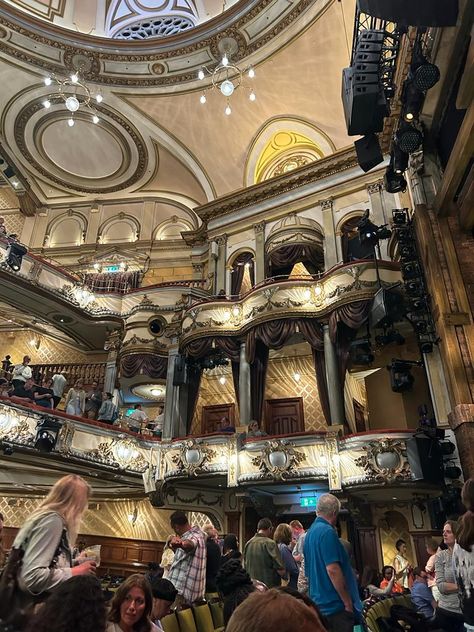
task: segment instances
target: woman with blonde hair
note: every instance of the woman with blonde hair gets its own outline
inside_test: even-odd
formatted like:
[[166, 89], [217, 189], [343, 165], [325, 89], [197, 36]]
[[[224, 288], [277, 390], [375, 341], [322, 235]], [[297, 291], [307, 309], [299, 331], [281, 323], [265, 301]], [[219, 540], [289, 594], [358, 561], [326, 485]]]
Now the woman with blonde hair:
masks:
[[77, 475], [73, 474], [62, 477], [57, 481], [46, 497], [32, 514], [16, 536], [13, 548], [23, 550], [22, 564], [18, 576], [19, 587], [25, 594], [25, 602], [39, 601], [46, 597], [48, 593], [63, 582], [76, 575], [95, 574], [96, 563], [89, 560], [72, 568], [72, 547], [77, 536], [82, 517], [88, 506], [90, 487], [84, 479]]
[[276, 528], [274, 534], [274, 539], [278, 546], [286, 570], [288, 581], [288, 586], [296, 590], [297, 586], [299, 571], [297, 563], [293, 556], [290, 546], [292, 538], [292, 531], [290, 525], [281, 522]]
[[66, 413], [77, 416], [83, 416], [85, 408], [85, 402], [86, 394], [83, 385], [83, 379], [78, 379], [68, 392], [65, 401]]
[[109, 621], [106, 632], [158, 632], [159, 628], [154, 624], [150, 620], [153, 604], [153, 598], [150, 585], [147, 579], [141, 574], [133, 574], [126, 579], [118, 588], [113, 599], [108, 619]]

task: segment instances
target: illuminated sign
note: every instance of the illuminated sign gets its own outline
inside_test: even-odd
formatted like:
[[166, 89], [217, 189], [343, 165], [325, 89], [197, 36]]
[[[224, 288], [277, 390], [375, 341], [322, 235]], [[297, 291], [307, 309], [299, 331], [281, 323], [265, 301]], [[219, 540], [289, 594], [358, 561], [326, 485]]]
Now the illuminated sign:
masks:
[[310, 508], [315, 508], [317, 504], [318, 498], [318, 496], [313, 496], [309, 497], [304, 497], [300, 498], [300, 505], [301, 507]]

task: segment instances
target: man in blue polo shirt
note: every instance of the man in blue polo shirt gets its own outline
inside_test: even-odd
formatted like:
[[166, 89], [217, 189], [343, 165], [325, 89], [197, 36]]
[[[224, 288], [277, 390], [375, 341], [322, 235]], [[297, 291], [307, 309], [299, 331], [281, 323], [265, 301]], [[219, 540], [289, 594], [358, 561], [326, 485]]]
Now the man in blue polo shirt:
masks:
[[362, 607], [357, 588], [356, 578], [352, 569], [348, 555], [339, 540], [335, 527], [340, 509], [340, 501], [331, 494], [324, 494], [319, 498], [316, 510], [317, 517], [312, 526], [307, 532], [304, 545], [305, 574], [309, 582], [309, 596], [318, 606], [327, 619], [329, 632], [352, 632], [354, 625], [359, 620]]

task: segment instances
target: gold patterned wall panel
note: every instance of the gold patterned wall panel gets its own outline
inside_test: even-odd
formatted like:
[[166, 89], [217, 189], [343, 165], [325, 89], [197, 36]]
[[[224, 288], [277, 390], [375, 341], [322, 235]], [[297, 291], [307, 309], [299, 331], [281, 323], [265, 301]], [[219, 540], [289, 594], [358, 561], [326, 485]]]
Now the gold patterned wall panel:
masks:
[[193, 271], [192, 266], [181, 266], [171, 267], [154, 267], [147, 271], [142, 282], [142, 287], [153, 285], [158, 283], [162, 283], [171, 281], [188, 280], [193, 279]]
[[[5, 220], [5, 225], [7, 234], [17, 234], [20, 240], [25, 220], [25, 216], [20, 213], [12, 213], [10, 214], [6, 214], [3, 216]], [[1, 206], [0, 209], [1, 212]]]
[[10, 354], [14, 363], [20, 362], [24, 355], [30, 355], [33, 364], [58, 363], [66, 363], [85, 364], [99, 362], [104, 362], [106, 359], [106, 354], [93, 354], [87, 355], [74, 348], [51, 339], [41, 334], [37, 334], [30, 331], [24, 331], [14, 332], [4, 332], [0, 337], [0, 354], [3, 358], [6, 354]]
[[[0, 189], [0, 212], [13, 209], [18, 209], [18, 213], [14, 213], [20, 217], [23, 217], [24, 222], [24, 217], [19, 211], [19, 203], [18, 198], [14, 192], [10, 188], [1, 186]], [[10, 214], [13, 215], [13, 213]]]
[[[202, 407], [206, 406], [232, 403], [236, 404], [235, 414], [236, 416], [235, 423], [238, 424], [238, 417], [239, 413], [235, 395], [230, 367], [222, 367], [209, 372], [205, 372], [202, 377], [198, 399], [191, 427], [191, 434], [201, 434], [201, 428]], [[225, 382], [223, 385], [219, 380], [225, 376]]]
[[409, 528], [408, 520], [402, 512], [408, 510], [408, 505], [399, 511], [388, 510], [383, 513], [376, 522], [376, 526], [379, 527], [381, 545], [382, 549], [383, 565], [393, 565], [394, 559], [397, 552], [395, 544], [398, 539], [403, 539], [407, 545], [407, 557], [412, 565], [416, 566], [416, 558], [413, 551]]

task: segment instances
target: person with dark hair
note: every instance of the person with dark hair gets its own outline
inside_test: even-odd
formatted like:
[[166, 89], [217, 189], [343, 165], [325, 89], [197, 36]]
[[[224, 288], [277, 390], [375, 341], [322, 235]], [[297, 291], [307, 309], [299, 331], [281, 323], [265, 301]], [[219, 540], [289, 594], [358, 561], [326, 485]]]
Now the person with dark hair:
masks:
[[175, 511], [170, 518], [170, 524], [176, 535], [171, 538], [170, 546], [175, 553], [168, 576], [169, 580], [173, 583], [178, 592], [177, 605], [191, 604], [195, 601], [203, 598], [206, 584], [206, 550], [205, 535], [199, 527], [190, 525], [186, 514], [182, 511]]
[[285, 594], [287, 594], [301, 601], [306, 605], [314, 610], [318, 616], [323, 626], [326, 626], [326, 621], [324, 615], [320, 611], [317, 605], [310, 598], [307, 594], [302, 593], [295, 589], [287, 585], [288, 586], [281, 586], [275, 589]]
[[425, 568], [428, 577], [427, 584], [431, 591], [436, 602], [438, 601], [439, 597], [439, 592], [436, 586], [435, 567], [435, 562], [437, 553], [440, 549], [439, 548], [439, 540], [432, 538], [427, 538], [426, 543], [426, 551], [429, 556], [429, 558], [426, 563]]
[[104, 423], [112, 424], [114, 420], [114, 416], [116, 412], [116, 407], [112, 400], [114, 396], [109, 392], [105, 392], [105, 396], [98, 412], [98, 421], [102, 421]]
[[50, 378], [44, 377], [42, 381], [41, 386], [34, 386], [32, 390], [33, 390], [33, 395], [34, 401], [37, 405], [48, 408], [53, 408], [54, 404], [54, 396], [53, 391], [51, 387], [52, 381]]
[[394, 567], [389, 565], [387, 565], [382, 568], [382, 580], [380, 583], [380, 589], [386, 589], [390, 584], [392, 587], [390, 593], [393, 594], [403, 594], [404, 591], [403, 586], [396, 581], [396, 575]]
[[460, 520], [460, 524], [457, 535], [457, 539], [453, 549], [453, 565], [455, 578], [459, 589], [461, 608], [464, 618], [466, 632], [474, 632], [474, 478], [466, 480], [462, 489], [461, 496], [462, 501], [466, 509]]
[[433, 597], [432, 593], [427, 584], [428, 575], [425, 570], [417, 567], [413, 571], [413, 577], [414, 581], [410, 593], [410, 597], [415, 607], [417, 612], [421, 614], [425, 619], [430, 620], [433, 618], [436, 606], [436, 602]]
[[277, 545], [272, 538], [273, 526], [271, 520], [267, 518], [263, 518], [258, 521], [256, 535], [247, 542], [244, 548], [244, 565], [251, 578], [258, 580], [266, 584], [269, 588], [281, 585], [281, 578], [286, 575], [286, 570]]
[[410, 588], [410, 579], [412, 568], [410, 562], [406, 557], [407, 551], [407, 547], [406, 542], [402, 539], [398, 539], [395, 544], [397, 552], [396, 556], [395, 556], [393, 565], [396, 574], [396, 578], [405, 590]]
[[145, 574], [146, 579], [151, 583], [156, 580], [162, 578], [164, 570], [157, 562], [148, 562], [148, 570]]
[[292, 537], [292, 533], [290, 525], [281, 522], [277, 527], [274, 533], [274, 539], [278, 546], [286, 570], [289, 586], [297, 590], [297, 585], [299, 570], [297, 563], [292, 554], [290, 547]]
[[142, 428], [148, 421], [148, 417], [142, 409], [142, 404], [135, 404], [134, 410], [128, 418], [128, 424], [130, 430], [137, 433], [141, 433]]
[[25, 355], [21, 364], [15, 365], [12, 372], [12, 385], [14, 389], [21, 385], [25, 386], [25, 382], [33, 377], [31, 368], [28, 364], [31, 362], [31, 358], [29, 356]]
[[221, 560], [221, 565], [232, 559], [242, 560], [242, 555], [239, 550], [239, 545], [237, 536], [234, 534], [228, 534], [224, 537], [223, 544], [223, 554]]
[[26, 632], [105, 632], [107, 623], [107, 610], [99, 580], [92, 576], [84, 575], [71, 578], [60, 585], [49, 597], [45, 603], [31, 619], [27, 625]]
[[220, 567], [216, 580], [217, 587], [219, 592], [223, 598], [223, 607], [224, 625], [226, 626], [234, 610], [256, 589], [248, 573], [243, 569], [239, 560], [232, 559]]
[[380, 597], [390, 596], [393, 591], [393, 587], [395, 582], [395, 575], [393, 571], [393, 567], [387, 566], [383, 569], [391, 569], [391, 577], [383, 588], [381, 584], [383, 580], [379, 571], [368, 566], [365, 566], [362, 575], [361, 584], [367, 598], [371, 596]]
[[137, 574], [133, 574], [126, 579], [118, 588], [112, 601], [111, 608], [108, 618], [109, 622], [107, 628], [107, 632], [156, 632], [160, 629], [151, 622], [150, 618], [152, 611], [153, 603], [153, 599], [150, 585], [143, 575]]
[[212, 524], [208, 524], [203, 527], [203, 532], [207, 535], [206, 544], [206, 587], [205, 589], [206, 593], [214, 593], [217, 591], [216, 578], [218, 572], [221, 564], [221, 550], [217, 540], [218, 538], [218, 532]]
[[451, 520], [447, 520], [443, 528], [443, 540], [447, 546], [446, 550], [440, 551], [437, 555], [435, 565], [436, 579], [436, 583], [440, 593], [438, 604], [436, 611], [435, 622], [437, 626], [450, 632], [462, 632], [464, 628], [463, 623], [463, 617], [460, 603], [458, 586], [455, 579], [453, 567], [453, 551], [458, 529], [458, 522]]
[[169, 580], [160, 578], [150, 582], [153, 599], [152, 615], [151, 616], [153, 622], [159, 630], [163, 630], [161, 623], [161, 619], [172, 612], [171, 608], [177, 597], [177, 590]]
[[314, 609], [305, 604], [303, 600], [297, 599], [276, 589], [272, 589], [264, 593], [256, 592], [251, 595], [240, 604], [233, 613], [226, 628], [226, 632], [296, 632], [327, 632]]

